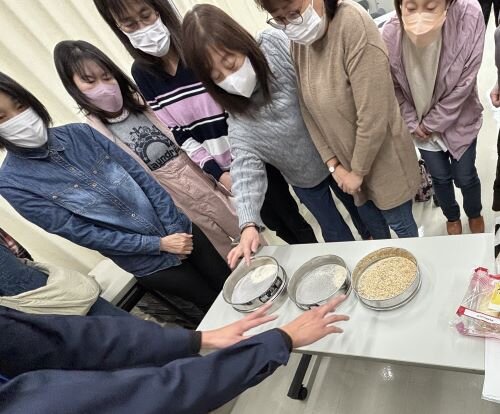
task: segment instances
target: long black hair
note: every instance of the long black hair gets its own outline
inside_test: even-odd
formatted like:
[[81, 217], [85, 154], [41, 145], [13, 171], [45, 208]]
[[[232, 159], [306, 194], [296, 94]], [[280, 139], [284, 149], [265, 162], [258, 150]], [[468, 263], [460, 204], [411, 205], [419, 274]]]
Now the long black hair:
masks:
[[[262, 9], [267, 11], [271, 11], [277, 7], [281, 4], [285, 4], [290, 2], [292, 0], [254, 0], [257, 5]], [[327, 17], [331, 20], [333, 19], [338, 9], [339, 4], [338, 0], [323, 0]]]
[[[134, 59], [136, 61], [150, 68], [161, 67], [162, 63], [161, 58], [153, 56], [133, 47], [129, 39], [119, 28], [116, 20], [125, 16], [128, 10], [128, 4], [133, 0], [94, 0], [94, 3], [99, 13], [109, 26]], [[182, 61], [183, 58], [181, 40], [181, 28], [182, 22], [179, 13], [169, 0], [134, 0], [146, 4], [156, 11], [164, 24], [169, 30], [171, 39], [170, 48], [172, 47]]]
[[[52, 121], [51, 117], [45, 106], [31, 93], [21, 85], [13, 79], [0, 71], [0, 91], [10, 97], [15, 102], [24, 107], [33, 109], [37, 115], [41, 118], [47, 128], [51, 125]], [[18, 148], [0, 136], [0, 149], [15, 150]]]
[[74, 100], [85, 115], [93, 115], [98, 117], [101, 121], [106, 122], [106, 118], [109, 117], [109, 113], [93, 104], [86, 95], [79, 90], [75, 83], [73, 78], [75, 74], [83, 78], [86, 76], [84, 68], [85, 60], [93, 61], [115, 78], [119, 86], [123, 99], [123, 107], [133, 113], [137, 113], [144, 112], [147, 108], [146, 104], [139, 99], [140, 95], [138, 88], [126, 74], [103, 52], [93, 45], [85, 41], [78, 40], [76, 41], [63, 41], [57, 44], [54, 50], [54, 61], [57, 71], [65, 89]]
[[186, 14], [183, 24], [183, 47], [185, 59], [187, 64], [201, 81], [214, 100], [230, 113], [241, 114], [252, 108], [254, 104], [249, 98], [229, 93], [215, 84], [211, 77], [212, 65], [210, 54], [210, 49], [219, 49], [231, 52], [238, 52], [248, 57], [256, 73], [259, 86], [263, 93], [265, 104], [270, 101], [270, 93], [269, 80], [272, 75], [267, 60], [255, 39], [241, 26], [227, 14], [217, 7], [207, 4], [195, 5], [192, 10]]

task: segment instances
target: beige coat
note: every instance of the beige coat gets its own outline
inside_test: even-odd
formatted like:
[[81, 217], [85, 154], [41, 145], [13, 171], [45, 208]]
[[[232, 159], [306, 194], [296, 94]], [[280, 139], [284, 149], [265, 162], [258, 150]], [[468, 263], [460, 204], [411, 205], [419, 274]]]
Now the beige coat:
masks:
[[[205, 234], [224, 259], [231, 249], [231, 238], [235, 239], [240, 236], [238, 221], [234, 208], [226, 190], [210, 178], [182, 151], [179, 156], [162, 167], [154, 171], [150, 171], [146, 164], [126, 145], [114, 136], [110, 129], [96, 117], [90, 116], [88, 120], [89, 125], [111, 140], [133, 157], [147, 171], [160, 183], [171, 196], [175, 203]], [[175, 142], [171, 132], [156, 117], [153, 112], [148, 110], [144, 113], [152, 123], [165, 135]]]
[[303, 115], [316, 147], [325, 162], [335, 155], [345, 168], [365, 177], [359, 194], [355, 195], [355, 201], [358, 206], [371, 199], [379, 209], [386, 210], [396, 207], [413, 198], [419, 186], [419, 173], [416, 154], [410, 134], [402, 119], [395, 95], [386, 48], [375, 24], [363, 8], [350, 0], [343, 0], [324, 37], [309, 46], [293, 44], [292, 49], [299, 83]]

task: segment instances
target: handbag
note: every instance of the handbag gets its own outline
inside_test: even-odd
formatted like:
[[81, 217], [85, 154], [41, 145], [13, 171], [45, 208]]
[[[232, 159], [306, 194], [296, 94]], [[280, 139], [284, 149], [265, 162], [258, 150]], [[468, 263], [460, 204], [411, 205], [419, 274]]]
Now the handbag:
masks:
[[419, 189], [415, 197], [415, 202], [424, 202], [429, 201], [433, 197], [434, 193], [433, 185], [431, 176], [427, 169], [426, 165], [423, 159], [419, 159], [420, 180], [420, 184]]

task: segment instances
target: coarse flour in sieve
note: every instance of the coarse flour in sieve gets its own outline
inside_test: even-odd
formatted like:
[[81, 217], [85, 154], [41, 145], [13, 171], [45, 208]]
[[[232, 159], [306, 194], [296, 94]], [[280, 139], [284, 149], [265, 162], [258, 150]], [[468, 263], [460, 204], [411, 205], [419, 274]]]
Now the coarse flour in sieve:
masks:
[[272, 264], [265, 264], [267, 265], [260, 266], [254, 269], [236, 283], [231, 299], [232, 303], [237, 304], [243, 304], [255, 299], [266, 292], [267, 289], [271, 286], [277, 275], [277, 266]]
[[318, 267], [312, 270], [304, 276], [302, 280], [297, 287], [296, 298], [299, 303], [306, 305], [312, 305], [322, 301], [334, 294], [345, 282], [347, 275], [347, 270], [343, 267], [336, 264], [326, 264]]

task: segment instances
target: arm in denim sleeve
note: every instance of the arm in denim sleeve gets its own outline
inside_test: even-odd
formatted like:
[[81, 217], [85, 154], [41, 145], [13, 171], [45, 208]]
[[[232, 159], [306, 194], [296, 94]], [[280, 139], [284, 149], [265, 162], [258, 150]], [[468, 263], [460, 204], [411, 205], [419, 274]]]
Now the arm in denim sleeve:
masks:
[[56, 234], [77, 244], [100, 252], [105, 255], [126, 255], [135, 254], [160, 255], [160, 238], [156, 236], [148, 236], [129, 233], [100, 226], [89, 221], [42, 197], [24, 190], [9, 186], [4, 183], [0, 190], [0, 194], [9, 202], [16, 211], [29, 221], [51, 233]]
[[33, 315], [11, 310], [0, 311], [0, 373], [10, 379], [25, 372], [46, 369], [93, 370], [112, 370], [136, 367], [161, 366], [179, 358], [189, 357], [197, 354], [200, 347], [194, 331], [175, 328], [166, 329], [156, 324], [133, 317]]
[[160, 367], [155, 367], [121, 370], [112, 372], [102, 371], [35, 371], [17, 377], [0, 387], [0, 412], [33, 413], [41, 414], [98, 413], [116, 414], [129, 413], [154, 414], [158, 413], [195, 414], [207, 413], [225, 404], [249, 388], [258, 384], [270, 375], [280, 366], [288, 362], [289, 350], [281, 333], [277, 330], [271, 330], [204, 357], [194, 357], [177, 360]]
[[150, 201], [168, 234], [181, 233], [191, 233], [191, 224], [188, 218], [181, 212], [177, 208], [168, 192], [152, 177], [128, 154], [96, 130], [87, 125], [84, 126], [90, 130], [95, 141], [101, 145], [107, 153], [125, 169], [141, 188]]

